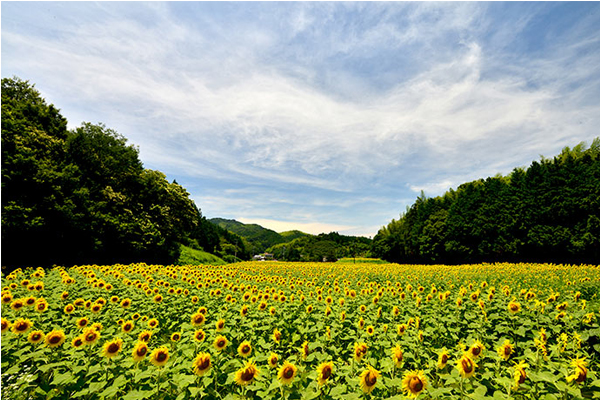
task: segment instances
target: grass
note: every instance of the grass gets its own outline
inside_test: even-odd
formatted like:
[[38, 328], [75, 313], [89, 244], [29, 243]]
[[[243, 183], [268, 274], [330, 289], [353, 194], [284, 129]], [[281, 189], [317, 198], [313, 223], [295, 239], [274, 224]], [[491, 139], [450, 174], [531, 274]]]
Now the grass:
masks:
[[176, 264], [179, 265], [224, 265], [228, 263], [214, 255], [201, 250], [194, 249], [183, 245], [181, 245], [181, 253], [179, 259]]

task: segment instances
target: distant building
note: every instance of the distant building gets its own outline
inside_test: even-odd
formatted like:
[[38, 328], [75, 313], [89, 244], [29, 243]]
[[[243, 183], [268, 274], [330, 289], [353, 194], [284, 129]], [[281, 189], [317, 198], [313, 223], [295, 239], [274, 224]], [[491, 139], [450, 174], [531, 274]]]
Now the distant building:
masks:
[[256, 261], [262, 261], [273, 260], [274, 255], [270, 253], [264, 253], [262, 254], [258, 254], [253, 256], [253, 260]]

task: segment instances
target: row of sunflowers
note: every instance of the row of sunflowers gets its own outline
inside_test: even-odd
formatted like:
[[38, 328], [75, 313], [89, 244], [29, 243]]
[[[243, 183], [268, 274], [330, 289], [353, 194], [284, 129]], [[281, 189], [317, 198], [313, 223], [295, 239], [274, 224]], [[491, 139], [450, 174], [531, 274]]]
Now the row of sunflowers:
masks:
[[577, 399], [600, 398], [600, 381], [596, 374], [600, 360], [600, 330], [598, 322], [600, 267], [588, 265], [521, 264], [431, 265], [248, 262], [223, 266], [93, 265], [46, 269], [19, 269], [2, 278], [2, 397], [10, 399], [82, 398], [168, 399], [357, 399], [361, 398], [480, 399]]

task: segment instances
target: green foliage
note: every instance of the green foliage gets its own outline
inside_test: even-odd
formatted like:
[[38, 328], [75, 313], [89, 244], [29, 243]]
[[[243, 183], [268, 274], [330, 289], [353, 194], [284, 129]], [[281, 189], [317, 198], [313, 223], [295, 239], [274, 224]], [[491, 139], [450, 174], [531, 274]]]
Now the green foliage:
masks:
[[596, 262], [600, 256], [600, 138], [596, 138], [588, 149], [583, 142], [572, 149], [566, 147], [557, 157], [534, 162], [527, 170], [518, 168], [506, 177], [499, 176], [466, 183], [438, 197], [427, 199], [423, 193], [399, 220], [393, 220], [379, 231], [373, 240], [372, 255], [394, 262], [462, 263], [488, 261], [513, 261]]
[[[202, 216], [186, 190], [175, 182], [169, 183], [162, 172], [144, 169], [137, 150], [123, 136], [101, 124], [84, 123], [73, 131], [67, 131], [67, 121], [53, 105], [48, 105], [33, 85], [16, 78], [2, 80], [2, 224], [3, 266], [97, 263], [120, 263], [138, 261], [169, 264], [179, 259], [180, 243], [189, 243], [215, 251], [221, 251], [220, 242], [235, 243], [236, 239], [227, 233], [216, 229]], [[243, 257], [250, 257], [241, 242], [238, 250]]]
[[201, 250], [194, 249], [183, 245], [181, 245], [181, 250], [179, 258], [176, 263], [176, 265], [223, 265], [227, 264], [224, 260], [214, 255]]
[[248, 250], [253, 254], [263, 253], [268, 248], [276, 244], [288, 242], [296, 238], [301, 237], [308, 236], [308, 234], [298, 231], [291, 231], [280, 234], [272, 230], [268, 229], [256, 224], [245, 224], [238, 221], [220, 218], [213, 218], [209, 221], [222, 228], [245, 238], [248, 244]]

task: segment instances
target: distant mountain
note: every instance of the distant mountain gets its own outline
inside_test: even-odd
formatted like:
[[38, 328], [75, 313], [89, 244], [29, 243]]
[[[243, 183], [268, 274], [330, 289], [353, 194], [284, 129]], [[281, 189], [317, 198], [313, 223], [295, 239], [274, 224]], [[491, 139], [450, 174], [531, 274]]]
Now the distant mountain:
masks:
[[246, 239], [250, 247], [250, 251], [255, 254], [261, 253], [271, 246], [282, 243], [286, 243], [298, 238], [312, 235], [295, 230], [281, 233], [281, 234], [256, 224], [245, 224], [235, 220], [219, 218], [211, 218], [210, 222], [238, 235]]

